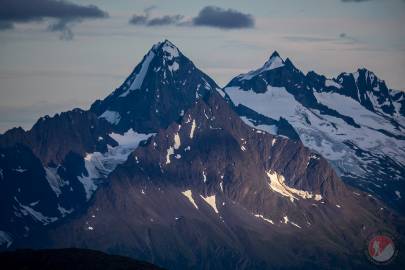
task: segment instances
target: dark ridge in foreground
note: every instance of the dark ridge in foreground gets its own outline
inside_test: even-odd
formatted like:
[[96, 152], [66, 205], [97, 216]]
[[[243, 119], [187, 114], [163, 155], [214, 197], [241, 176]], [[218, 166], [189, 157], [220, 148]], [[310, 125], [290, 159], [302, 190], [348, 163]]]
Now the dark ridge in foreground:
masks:
[[148, 263], [136, 260], [123, 256], [111, 255], [98, 251], [83, 249], [70, 248], [68, 249], [56, 249], [34, 250], [26, 249], [0, 253], [1, 269], [26, 270], [35, 270], [39, 269], [46, 270], [69, 270], [73, 269], [78, 270], [86, 270], [90, 269], [95, 270], [107, 270], [111, 269], [118, 270], [130, 269], [137, 270], [156, 270], [163, 269]]

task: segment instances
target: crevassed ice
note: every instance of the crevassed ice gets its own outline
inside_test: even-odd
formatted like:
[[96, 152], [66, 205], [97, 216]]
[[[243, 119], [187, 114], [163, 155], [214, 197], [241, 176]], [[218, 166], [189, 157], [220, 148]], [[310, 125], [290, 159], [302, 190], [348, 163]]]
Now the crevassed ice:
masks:
[[[237, 87], [227, 87], [225, 91], [237, 107], [240, 103], [263, 115], [277, 120], [281, 117], [285, 118], [295, 129], [304, 145], [318, 152], [332, 163], [339, 175], [348, 173], [361, 176], [367, 172], [358, 164], [367, 164], [368, 160], [358, 156], [345, 142], [352, 141], [356, 146], [374, 152], [376, 148], [381, 152], [391, 157], [402, 164], [405, 163], [405, 146], [403, 141], [382, 134], [378, 129], [383, 129], [395, 134], [399, 133], [392, 124], [381, 116], [373, 113], [361, 107], [359, 103], [347, 97], [334, 93], [314, 93], [319, 102], [343, 114], [351, 117], [358, 123], [362, 124], [361, 128], [354, 127], [338, 117], [320, 114], [315, 108], [311, 110], [303, 106], [283, 87], [276, 87], [268, 86], [266, 93], [256, 93], [250, 90], [246, 91]], [[272, 132], [260, 126], [256, 126], [245, 117], [245, 122], [253, 127]]]
[[266, 173], [270, 180], [269, 185], [270, 189], [282, 195], [283, 196], [290, 198], [291, 202], [293, 202], [295, 198], [296, 199], [298, 200], [299, 198], [306, 199], [313, 199], [317, 201], [321, 200], [322, 196], [319, 194], [315, 194], [315, 195], [307, 191], [300, 190], [293, 188], [289, 187], [285, 184], [285, 180], [284, 176], [281, 175], [276, 172], [270, 170], [266, 172]]
[[108, 151], [105, 153], [95, 152], [86, 154], [85, 159], [85, 166], [89, 176], [83, 175], [77, 178], [84, 186], [86, 193], [86, 197], [88, 200], [97, 188], [95, 181], [100, 178], [104, 178], [120, 164], [126, 161], [130, 153], [136, 149], [141, 141], [145, 140], [154, 135], [156, 133], [146, 134], [136, 133], [132, 128], [122, 135], [121, 134], [113, 133], [108, 135], [115, 140], [119, 145], [115, 147], [108, 146]]

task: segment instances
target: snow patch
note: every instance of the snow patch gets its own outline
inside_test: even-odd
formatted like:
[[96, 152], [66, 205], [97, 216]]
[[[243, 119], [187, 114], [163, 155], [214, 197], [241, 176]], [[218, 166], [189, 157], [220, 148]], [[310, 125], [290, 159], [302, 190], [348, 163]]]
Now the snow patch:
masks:
[[171, 160], [170, 161], [170, 156], [174, 154], [174, 149], [173, 147], [169, 147], [167, 150], [166, 159], [166, 165], [169, 164], [170, 164]]
[[27, 171], [27, 169], [22, 169], [20, 165], [17, 169], [13, 169], [11, 170], [15, 171], [19, 173], [23, 173]]
[[203, 178], [203, 182], [206, 183], [207, 179], [205, 171], [203, 169], [202, 174]]
[[339, 89], [343, 87], [342, 86], [333, 80], [330, 79], [326, 79], [325, 84], [326, 87], [334, 87]]
[[155, 55], [154, 52], [150, 51], [143, 62], [140, 70], [135, 76], [135, 79], [133, 79], [132, 83], [127, 91], [120, 95], [120, 97], [124, 97], [128, 95], [130, 92], [141, 88], [143, 82], [150, 64], [153, 59]]
[[59, 219], [56, 217], [49, 217], [45, 216], [41, 213], [35, 210], [29, 206], [21, 204], [17, 198], [15, 196], [14, 199], [18, 204], [20, 208], [19, 211], [25, 216], [31, 216], [34, 220], [43, 224], [43, 225], [47, 225]]
[[180, 148], [181, 144], [181, 140], [179, 135], [177, 132], [174, 137], [174, 149], [176, 149], [176, 150]]
[[253, 216], [263, 219], [265, 221], [274, 225], [274, 222], [270, 219], [267, 218], [260, 214], [256, 214]]
[[114, 147], [108, 146], [108, 149], [106, 153], [95, 152], [86, 154], [84, 159], [87, 172], [87, 176], [85, 175], [79, 176], [78, 179], [85, 187], [87, 201], [98, 187], [95, 183], [96, 179], [104, 178], [120, 164], [126, 161], [130, 153], [134, 151], [138, 147], [140, 142], [147, 139], [156, 133], [146, 134], [140, 134], [130, 129], [122, 135], [121, 134], [113, 133], [108, 135], [117, 142], [118, 146]]
[[291, 223], [292, 225], [301, 229], [301, 225], [300, 227], [299, 225], [295, 223], [290, 221], [290, 225]]
[[183, 191], [182, 193], [193, 205], [197, 210], [198, 208], [198, 207], [194, 200], [192, 196], [192, 191], [190, 190], [185, 190], [187, 191]]
[[190, 136], [189, 134], [190, 139], [193, 139], [194, 134], [196, 126], [196, 122], [193, 118], [192, 127], [191, 125]]
[[46, 174], [46, 178], [51, 188], [55, 193], [58, 198], [62, 192], [61, 189], [64, 186], [69, 184], [69, 182], [62, 180], [60, 176], [58, 174], [58, 168], [46, 167], [44, 167]]
[[284, 176], [270, 170], [266, 172], [266, 173], [270, 180], [269, 185], [270, 189], [282, 195], [283, 196], [290, 198], [291, 202], [292, 202], [299, 197], [303, 199], [311, 199], [313, 198], [318, 201], [322, 199], [322, 195], [318, 194], [313, 195], [313, 194], [307, 191], [300, 190], [293, 188], [289, 187], [285, 184], [285, 180]]
[[403, 198], [401, 196], [401, 195], [400, 191], [396, 190], [395, 193], [395, 194], [398, 198], [399, 199]]
[[179, 52], [177, 48], [171, 43], [167, 41], [166, 41], [162, 47], [162, 49], [165, 53], [166, 51], [165, 57], [169, 60], [173, 60], [173, 58], [175, 58], [179, 57]]
[[63, 207], [59, 205], [58, 206], [58, 210], [61, 214], [63, 218], [64, 217], [69, 214], [73, 212], [74, 211], [73, 208], [72, 208], [68, 210]]
[[13, 241], [12, 237], [7, 233], [3, 231], [0, 231], [0, 246], [6, 245], [7, 248], [10, 247]]
[[216, 199], [215, 195], [210, 196], [206, 197], [203, 197], [201, 194], [200, 197], [209, 205], [210, 205], [217, 214], [219, 213], [217, 208], [216, 205]]
[[107, 110], [97, 118], [103, 118], [110, 123], [114, 125], [116, 125], [120, 122], [121, 118], [120, 114], [118, 112], [114, 111], [111, 111]]
[[177, 62], [173, 62], [173, 64], [168, 66], [168, 68], [172, 73], [178, 70], [179, 68], [179, 64]]

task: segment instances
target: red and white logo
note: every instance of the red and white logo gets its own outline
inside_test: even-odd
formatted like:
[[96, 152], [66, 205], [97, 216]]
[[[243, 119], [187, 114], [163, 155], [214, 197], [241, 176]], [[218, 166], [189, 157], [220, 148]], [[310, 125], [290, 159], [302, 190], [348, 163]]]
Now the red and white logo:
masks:
[[376, 263], [382, 263], [382, 264], [390, 262], [393, 258], [396, 253], [396, 249], [395, 244], [391, 237], [387, 235], [383, 234], [379, 234], [381, 235], [376, 235], [371, 238], [368, 243], [368, 254], [371, 260], [375, 262]]

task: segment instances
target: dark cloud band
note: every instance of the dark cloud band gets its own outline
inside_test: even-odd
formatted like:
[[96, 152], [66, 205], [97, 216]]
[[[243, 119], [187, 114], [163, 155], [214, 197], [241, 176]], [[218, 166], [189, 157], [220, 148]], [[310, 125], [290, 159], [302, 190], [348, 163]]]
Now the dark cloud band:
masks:
[[161, 17], [157, 17], [151, 18], [148, 14], [146, 15], [135, 15], [130, 19], [129, 23], [135, 25], [156, 26], [173, 25], [181, 24], [180, 23], [184, 16], [180, 15], [166, 15]]
[[249, 14], [245, 14], [236, 10], [230, 9], [224, 9], [217, 7], [211, 6], [207, 6], [202, 9], [197, 16], [192, 21], [194, 25], [199, 26], [204, 26], [215, 27], [225, 29], [250, 28], [254, 27], [255, 22], [253, 17]]
[[49, 30], [54, 31], [61, 31], [63, 32], [67, 30], [72, 31], [67, 27], [73, 22], [79, 22], [84, 19], [89, 19], [104, 18], [108, 17], [108, 14], [97, 7], [93, 5], [83, 6], [71, 2], [58, 0], [0, 0], [0, 29], [12, 29], [15, 23], [25, 23], [35, 21], [41, 21], [48, 18], [58, 20], [57, 22], [49, 26]]
[[164, 26], [168, 25], [185, 26], [204, 26], [225, 29], [231, 29], [250, 28], [254, 27], [255, 22], [253, 16], [249, 14], [245, 14], [236, 10], [230, 9], [224, 9], [212, 6], [206, 6], [198, 14], [198, 15], [190, 20], [183, 20], [185, 16], [179, 15], [167, 15], [159, 17], [152, 17], [150, 14], [150, 10], [156, 8], [153, 7], [145, 9], [144, 14], [135, 14], [129, 21], [130, 24], [148, 26]]

